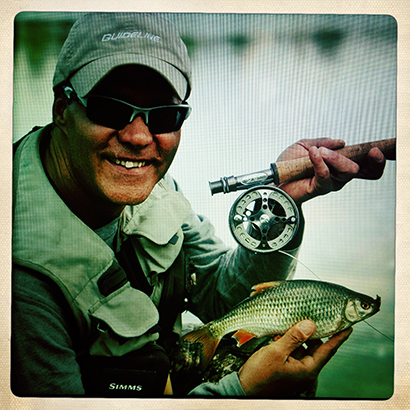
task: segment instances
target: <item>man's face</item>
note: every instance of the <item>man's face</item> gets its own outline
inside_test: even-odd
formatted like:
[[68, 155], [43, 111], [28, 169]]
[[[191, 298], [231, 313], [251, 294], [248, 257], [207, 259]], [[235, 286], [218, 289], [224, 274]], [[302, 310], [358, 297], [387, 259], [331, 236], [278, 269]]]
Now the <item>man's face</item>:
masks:
[[[121, 130], [112, 129], [94, 123], [87, 118], [85, 107], [77, 101], [67, 106], [65, 111], [66, 121], [63, 144], [63, 155], [72, 180], [79, 188], [101, 206], [105, 203], [118, 205], [137, 204], [145, 200], [156, 184], [164, 175], [173, 161], [180, 141], [180, 131], [152, 135], [140, 115]], [[143, 108], [175, 104], [180, 102], [174, 90], [159, 74], [148, 68], [137, 66], [124, 66], [114, 70], [93, 90], [92, 94], [115, 98]]]

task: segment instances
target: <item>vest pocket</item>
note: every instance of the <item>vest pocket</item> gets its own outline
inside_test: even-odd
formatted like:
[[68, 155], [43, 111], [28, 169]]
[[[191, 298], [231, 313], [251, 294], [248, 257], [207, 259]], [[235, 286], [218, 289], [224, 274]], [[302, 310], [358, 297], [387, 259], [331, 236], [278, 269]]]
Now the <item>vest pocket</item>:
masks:
[[148, 343], [142, 348], [119, 357], [98, 357], [88, 355], [82, 358], [80, 364], [86, 396], [97, 397], [163, 397], [165, 387], [170, 368], [170, 362], [164, 350], [159, 346], [154, 343]]
[[90, 354], [97, 356], [121, 356], [131, 351], [139, 349], [149, 342], [157, 340], [159, 336], [154, 326], [158, 323], [159, 317], [157, 309], [154, 304], [148, 296], [139, 290], [132, 288], [128, 282], [119, 289], [112, 293], [107, 297], [101, 300], [94, 306], [89, 311], [90, 316], [96, 324], [96, 332], [97, 336], [90, 348]]

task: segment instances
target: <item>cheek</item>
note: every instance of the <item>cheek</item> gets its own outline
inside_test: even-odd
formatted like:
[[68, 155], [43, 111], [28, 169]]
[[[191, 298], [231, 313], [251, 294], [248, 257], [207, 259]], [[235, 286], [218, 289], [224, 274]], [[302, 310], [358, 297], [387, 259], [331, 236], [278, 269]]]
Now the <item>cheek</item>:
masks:
[[172, 159], [175, 155], [178, 149], [180, 141], [181, 136], [181, 132], [180, 130], [178, 131], [168, 135], [161, 140], [159, 145], [163, 150], [164, 153]]
[[66, 137], [74, 172], [79, 177], [78, 173], [80, 172], [84, 178], [84, 172], [89, 175], [96, 172], [93, 168], [97, 167], [98, 158], [97, 154], [106, 144], [109, 139], [109, 137], [103, 128], [97, 125], [90, 123], [84, 114], [80, 113], [76, 116], [75, 121], [70, 121], [67, 129], [68, 132]]
[[87, 167], [90, 171], [89, 167], [95, 160], [93, 154], [95, 147], [95, 141], [91, 138], [85, 133], [77, 130], [75, 134], [72, 134], [72, 138], [70, 141], [71, 153], [72, 161], [76, 168], [82, 168]]
[[172, 163], [174, 159], [178, 149], [180, 141], [180, 131], [179, 131], [171, 138], [168, 136], [166, 144], [160, 146], [165, 150], [161, 153], [160, 151], [161, 156], [164, 158], [164, 167], [161, 174], [165, 174], [168, 170]]

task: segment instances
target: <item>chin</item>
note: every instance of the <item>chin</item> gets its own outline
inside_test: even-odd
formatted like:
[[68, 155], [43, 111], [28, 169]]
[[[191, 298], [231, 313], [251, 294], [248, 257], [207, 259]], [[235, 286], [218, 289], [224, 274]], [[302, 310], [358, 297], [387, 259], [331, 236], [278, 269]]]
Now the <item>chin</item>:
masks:
[[133, 193], [131, 195], [130, 190], [126, 191], [128, 192], [114, 193], [107, 195], [111, 202], [117, 205], [124, 205], [122, 206], [131, 205], [137, 205], [145, 201], [151, 193], [152, 189], [148, 190]]

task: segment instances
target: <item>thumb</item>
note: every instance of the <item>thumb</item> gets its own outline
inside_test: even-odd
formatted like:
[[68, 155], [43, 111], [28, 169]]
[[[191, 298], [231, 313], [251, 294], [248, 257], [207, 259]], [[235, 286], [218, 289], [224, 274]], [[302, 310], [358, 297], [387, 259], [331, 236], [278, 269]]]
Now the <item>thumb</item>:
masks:
[[292, 327], [275, 343], [277, 349], [278, 347], [282, 352], [287, 357], [296, 349], [300, 346], [307, 340], [311, 337], [316, 329], [315, 323], [310, 320], [305, 320], [298, 323]]

